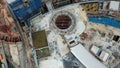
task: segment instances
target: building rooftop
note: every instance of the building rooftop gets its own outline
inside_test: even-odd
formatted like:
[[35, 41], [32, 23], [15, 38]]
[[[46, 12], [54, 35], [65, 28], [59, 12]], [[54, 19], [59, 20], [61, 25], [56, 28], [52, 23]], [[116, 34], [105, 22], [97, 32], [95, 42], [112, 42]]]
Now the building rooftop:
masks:
[[[75, 56], [86, 68], [90, 67], [88, 68], [98, 68], [96, 67], [104, 68], [108, 68], [103, 64], [91, 54], [80, 44], [77, 45], [71, 48], [71, 52], [72, 52], [74, 56], [75, 54]], [[90, 61], [90, 62], [89, 63], [89, 61]]]
[[109, 9], [117, 11], [119, 11], [120, 6], [119, 8], [120, 5], [120, 2], [118, 1], [111, 1], [110, 4]]

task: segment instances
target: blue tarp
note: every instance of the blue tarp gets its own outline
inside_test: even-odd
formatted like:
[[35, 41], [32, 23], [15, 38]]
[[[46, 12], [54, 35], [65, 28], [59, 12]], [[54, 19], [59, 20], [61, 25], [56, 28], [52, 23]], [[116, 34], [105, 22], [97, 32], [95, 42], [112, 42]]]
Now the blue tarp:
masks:
[[113, 27], [120, 28], [120, 21], [107, 17], [89, 17], [89, 21], [91, 22], [103, 24], [113, 26]]
[[11, 8], [14, 8], [24, 3], [23, 2], [22, 0], [18, 0], [10, 4]]
[[[28, 5], [25, 6], [24, 2], [22, 1], [24, 0], [18, 0], [10, 4], [10, 6], [13, 11], [13, 12], [15, 15], [17, 19], [24, 20], [25, 21], [33, 15], [39, 12], [40, 9], [42, 5], [41, 0], [29, 0]], [[22, 7], [18, 7], [21, 6], [22, 5]]]

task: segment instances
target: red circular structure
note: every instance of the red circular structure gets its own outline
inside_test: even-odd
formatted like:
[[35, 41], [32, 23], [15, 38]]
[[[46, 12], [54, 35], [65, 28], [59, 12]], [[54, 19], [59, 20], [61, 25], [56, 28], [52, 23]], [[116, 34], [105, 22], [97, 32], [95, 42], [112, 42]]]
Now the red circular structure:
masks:
[[63, 15], [65, 14], [57, 16], [57, 18], [55, 20], [55, 25], [60, 29], [66, 29], [70, 27], [72, 21], [70, 17], [67, 15]]
[[52, 30], [59, 34], [69, 34], [73, 33], [74, 29], [76, 25], [76, 20], [74, 16], [71, 12], [65, 11], [59, 11], [54, 13], [53, 12], [53, 17], [51, 19], [51, 25], [50, 23], [51, 28], [50, 26], [51, 30]]

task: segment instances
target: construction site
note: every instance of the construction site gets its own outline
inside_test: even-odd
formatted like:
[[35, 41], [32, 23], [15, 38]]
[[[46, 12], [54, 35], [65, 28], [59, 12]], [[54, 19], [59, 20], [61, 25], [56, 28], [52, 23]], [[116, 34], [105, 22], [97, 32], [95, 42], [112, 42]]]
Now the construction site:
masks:
[[109, 0], [54, 0], [0, 0], [0, 68], [120, 68], [120, 1], [113, 0], [107, 1]]

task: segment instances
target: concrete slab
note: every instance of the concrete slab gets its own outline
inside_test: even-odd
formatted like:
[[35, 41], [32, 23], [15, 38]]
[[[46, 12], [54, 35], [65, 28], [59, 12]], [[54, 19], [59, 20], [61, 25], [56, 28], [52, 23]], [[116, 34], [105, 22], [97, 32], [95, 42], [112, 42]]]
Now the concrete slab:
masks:
[[19, 58], [18, 50], [16, 44], [12, 43], [14, 44], [9, 44], [11, 56], [12, 56], [13, 62], [14, 62], [18, 65], [20, 65]]
[[61, 60], [53, 59], [47, 59], [49, 60], [45, 60], [41, 61], [39, 66], [41, 66], [38, 68], [64, 68], [63, 63]]

